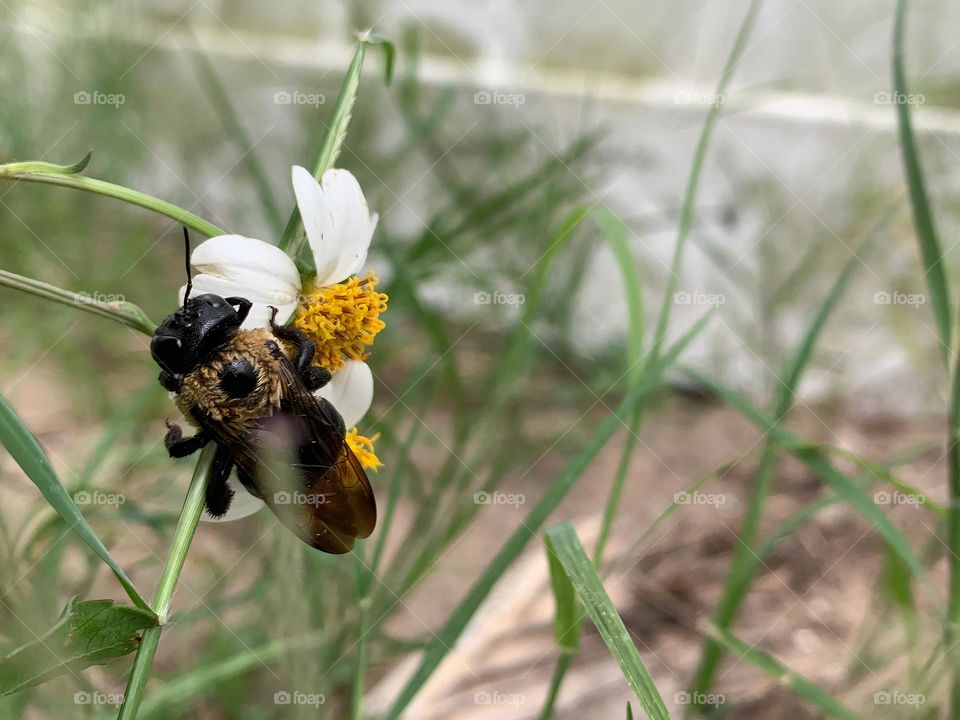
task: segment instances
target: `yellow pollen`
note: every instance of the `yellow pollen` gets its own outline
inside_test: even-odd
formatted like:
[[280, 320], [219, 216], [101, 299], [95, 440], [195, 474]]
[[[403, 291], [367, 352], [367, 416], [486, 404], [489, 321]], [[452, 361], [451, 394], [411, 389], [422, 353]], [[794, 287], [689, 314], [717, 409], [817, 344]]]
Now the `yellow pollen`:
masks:
[[361, 464], [366, 469], [376, 469], [382, 466], [382, 464], [375, 453], [374, 448], [374, 444], [379, 438], [381, 434], [378, 433], [369, 438], [359, 434], [356, 427], [349, 429], [345, 440]]
[[387, 309], [387, 294], [376, 292], [377, 276], [370, 270], [365, 277], [353, 276], [341, 283], [326, 287], [306, 286], [303, 300], [297, 310], [293, 324], [316, 343], [315, 363], [334, 373], [343, 366], [345, 359], [362, 360], [366, 359], [365, 347], [372, 344], [376, 335], [385, 326], [378, 316]]

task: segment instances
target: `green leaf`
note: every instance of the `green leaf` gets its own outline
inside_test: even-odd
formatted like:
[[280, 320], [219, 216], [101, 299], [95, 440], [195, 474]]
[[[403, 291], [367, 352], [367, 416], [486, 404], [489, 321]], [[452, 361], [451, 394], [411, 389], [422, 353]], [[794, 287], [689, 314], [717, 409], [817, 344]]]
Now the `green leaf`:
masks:
[[26, 427], [4, 397], [0, 396], [0, 442], [39, 490], [53, 508], [77, 534], [111, 569], [133, 602], [142, 609], [150, 611], [149, 606], [136, 589], [127, 575], [113, 559], [106, 548], [90, 527], [59, 480], [44, 452], [34, 436]]
[[800, 677], [788, 669], [770, 655], [748, 645], [730, 634], [721, 631], [713, 625], [709, 625], [703, 630], [705, 634], [734, 654], [741, 660], [746, 660], [772, 677], [780, 685], [788, 688], [800, 697], [825, 712], [828, 716], [848, 720], [857, 720], [859, 716], [814, 684]]
[[603, 447], [624, 423], [624, 419], [655, 389], [659, 387], [662, 374], [702, 329], [713, 313], [707, 313], [656, 362], [646, 367], [642, 379], [631, 387], [616, 411], [605, 419], [593, 433], [585, 446], [574, 458], [511, 535], [430, 643], [418, 667], [398, 696], [387, 715], [390, 720], [396, 720], [453, 646], [474, 614], [500, 578], [522, 552], [526, 545], [560, 503]]
[[895, 19], [893, 47], [893, 88], [898, 100], [894, 105], [897, 113], [901, 152], [910, 196], [915, 228], [924, 266], [924, 276], [927, 282], [934, 316], [940, 336], [943, 355], [947, 359], [951, 345], [951, 302], [942, 253], [926, 188], [925, 177], [912, 124], [911, 103], [904, 101], [909, 96], [903, 57], [907, 0], [898, 0]]
[[668, 711], [630, 635], [611, 600], [606, 592], [593, 564], [586, 554], [571, 523], [565, 523], [547, 529], [546, 534], [552, 550], [572, 584], [592, 621], [617, 663], [647, 716], [655, 720], [669, 720]]
[[76, 672], [90, 666], [103, 664], [134, 651], [138, 644], [138, 632], [157, 625], [157, 618], [153, 613], [136, 608], [116, 605], [112, 600], [77, 601], [74, 597], [67, 605], [57, 623], [37, 639], [6, 654], [0, 660], [0, 695], [6, 695], [44, 682], [58, 675]]
[[392, 84], [395, 69], [396, 49], [393, 43], [377, 33], [368, 32], [360, 33], [360, 39], [368, 44], [380, 46], [384, 53], [384, 81], [386, 85]]
[[551, 540], [548, 535], [545, 540], [551, 583], [555, 604], [554, 635], [556, 645], [565, 653], [574, 652], [578, 646], [581, 626], [575, 590], [557, 556]]
[[67, 174], [77, 174], [82, 172], [88, 165], [92, 157], [92, 150], [89, 150], [80, 161], [73, 164], [64, 166], [55, 166], [60, 168], [60, 172]]
[[895, 606], [901, 610], [916, 611], [916, 605], [913, 597], [912, 586], [912, 578], [902, 559], [885, 544], [882, 571], [880, 577], [880, 587]]

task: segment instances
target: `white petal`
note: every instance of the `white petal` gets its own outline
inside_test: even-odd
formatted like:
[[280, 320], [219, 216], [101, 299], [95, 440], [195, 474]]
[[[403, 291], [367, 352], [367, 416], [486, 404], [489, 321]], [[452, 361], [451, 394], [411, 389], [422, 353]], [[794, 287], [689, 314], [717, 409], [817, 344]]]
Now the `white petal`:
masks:
[[318, 278], [325, 278], [334, 270], [338, 260], [336, 250], [327, 239], [332, 235], [333, 219], [332, 211], [326, 196], [312, 174], [301, 166], [292, 166], [292, 182], [298, 207], [310, 247], [313, 253]]
[[332, 244], [341, 248], [338, 262], [327, 283], [316, 282], [320, 285], [338, 283], [362, 269], [378, 219], [376, 215], [371, 217], [368, 206], [358, 182], [352, 174], [343, 169], [331, 169], [324, 173], [322, 185], [333, 211], [334, 223]]
[[[213, 293], [224, 297], [235, 296], [244, 297], [255, 304], [243, 326], [244, 328], [263, 327], [269, 324], [269, 305], [278, 307], [278, 322], [286, 322], [295, 310], [300, 294], [300, 279], [295, 263], [279, 248], [259, 240], [238, 235], [225, 235], [211, 238], [197, 247], [190, 258], [194, 273], [192, 294]], [[185, 285], [180, 290], [179, 297], [182, 302]]]
[[357, 425], [370, 408], [373, 397], [373, 375], [368, 365], [362, 361], [348, 360], [344, 366], [336, 373], [327, 385], [316, 391], [316, 394], [329, 400], [343, 417], [347, 429]]
[[247, 517], [264, 507], [264, 502], [251, 494], [240, 482], [234, 467], [228, 479], [228, 484], [235, 492], [229, 510], [224, 516], [217, 518], [212, 517], [205, 510], [200, 519], [207, 522], [229, 522]]
[[371, 216], [360, 186], [352, 174], [343, 169], [330, 169], [324, 173], [321, 185], [306, 169], [295, 165], [292, 170], [292, 179], [298, 205], [317, 268], [316, 284], [322, 286], [338, 283], [362, 269], [377, 222], [377, 215]]

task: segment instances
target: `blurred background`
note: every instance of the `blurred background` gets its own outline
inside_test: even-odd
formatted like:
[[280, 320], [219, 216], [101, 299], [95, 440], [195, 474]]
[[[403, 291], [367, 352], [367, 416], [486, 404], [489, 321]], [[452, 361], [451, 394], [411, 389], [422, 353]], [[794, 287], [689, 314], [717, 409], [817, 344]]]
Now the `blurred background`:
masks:
[[[782, 371], [847, 262], [855, 274], [817, 344], [788, 424], [799, 437], [882, 465], [941, 503], [946, 497], [942, 431], [947, 385], [903, 181], [895, 112], [898, 101], [912, 104], [935, 213], [953, 278], [960, 195], [960, 5], [932, 0], [911, 7], [906, 60], [913, 96], [891, 93], [892, 1], [765, 0], [726, 93], [715, 90], [749, 4], [743, 0], [578, 0], [526, 3], [419, 0], [339, 1], [0, 2], [0, 159], [72, 163], [93, 149], [87, 174], [162, 197], [239, 234], [277, 241], [292, 205], [290, 165], [311, 165], [351, 57], [355, 31], [371, 26], [398, 46], [396, 78], [384, 85], [382, 55], [370, 50], [345, 148], [338, 163], [356, 175], [380, 221], [369, 259], [391, 301], [370, 359], [377, 381], [374, 407], [360, 431], [380, 433], [381, 470], [372, 477], [382, 507], [396, 499], [390, 532], [367, 543], [382, 559], [368, 624], [367, 707], [371, 718], [388, 709], [428, 643], [500, 547], [623, 396], [631, 321], [638, 315], [615, 253], [596, 222], [562, 232], [571, 211], [605, 209], [622, 219], [640, 285], [648, 343], [663, 303], [671, 304], [670, 343], [713, 308], [713, 320], [682, 355], [683, 364], [743, 392], [758, 407], [773, 411]], [[585, 544], [593, 541], [626, 448], [631, 461], [608, 551], [607, 587], [671, 710], [681, 716], [704, 639], [697, 625], [717, 607], [755, 477], [764, 435], [674, 367], [648, 404], [636, 434], [625, 422], [550, 520], [572, 519]], [[359, 620], [353, 563], [305, 550], [262, 513], [234, 524], [201, 526], [163, 639], [141, 718], [346, 717]], [[193, 463], [167, 460], [161, 440], [173, 407], [158, 383], [145, 336], [91, 316], [0, 288], [0, 389], [43, 444], [68, 490], [99, 489], [114, 500], [80, 508], [144, 593], [153, 591]], [[924, 687], [926, 707], [876, 708], [875, 693], [894, 692], [927, 657], [935, 630], [896, 557], [856, 510], [830, 502], [821, 478], [792, 458], [782, 459], [762, 520], [765, 534], [807, 509], [810, 514], [768, 556], [734, 626], [738, 636], [871, 717], [926, 717], [940, 690]], [[30, 183], [0, 184], [0, 268], [92, 295], [122, 295], [158, 321], [173, 309], [182, 276], [180, 227], [167, 219], [104, 197]], [[537, 718], [556, 662], [547, 565], [535, 537], [407, 710], [408, 718]], [[0, 456], [0, 641], [11, 648], [45, 630], [70, 596], [123, 598], [120, 590], [6, 454]], [[630, 690], [591, 627], [560, 692], [556, 718], [621, 717]], [[75, 702], [75, 691], [122, 693], [128, 659], [0, 700], [0, 718], [110, 717], [110, 702]], [[820, 717], [819, 712], [737, 656], [726, 658], [715, 682], [726, 717]], [[915, 545], [936, 582], [946, 577], [939, 521], [922, 503], [876, 500]], [[684, 194], [706, 113], [716, 101], [723, 107], [706, 158], [681, 274], [669, 285]], [[277, 692], [322, 695], [322, 704], [277, 706]], [[676, 495], [709, 475], [702, 493]]]

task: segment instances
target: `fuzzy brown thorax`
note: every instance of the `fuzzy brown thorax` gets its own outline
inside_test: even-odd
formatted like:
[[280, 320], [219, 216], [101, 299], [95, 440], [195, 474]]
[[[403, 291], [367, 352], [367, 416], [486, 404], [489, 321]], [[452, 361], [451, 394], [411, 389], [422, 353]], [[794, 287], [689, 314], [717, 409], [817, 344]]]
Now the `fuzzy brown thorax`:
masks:
[[[266, 329], [259, 328], [251, 330], [241, 330], [211, 359], [184, 376], [180, 390], [175, 399], [176, 405], [192, 425], [198, 425], [191, 412], [194, 408], [209, 415], [212, 420], [223, 424], [238, 435], [254, 426], [257, 420], [272, 415], [280, 405], [282, 390], [279, 372], [279, 360], [271, 354], [268, 343], [275, 343], [282, 348], [284, 344]], [[245, 359], [256, 369], [258, 376], [256, 386], [249, 394], [239, 398], [230, 397], [221, 386], [220, 379], [226, 367], [237, 359]]]

